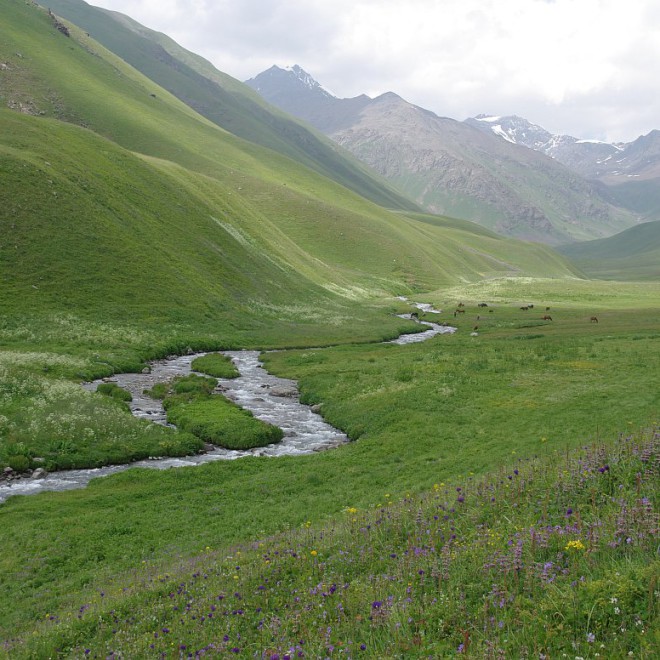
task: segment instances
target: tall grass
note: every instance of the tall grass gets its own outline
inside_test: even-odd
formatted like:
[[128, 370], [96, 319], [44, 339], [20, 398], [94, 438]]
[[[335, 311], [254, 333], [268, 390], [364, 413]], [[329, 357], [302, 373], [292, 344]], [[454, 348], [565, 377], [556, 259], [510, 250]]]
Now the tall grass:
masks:
[[12, 657], [191, 657], [210, 656], [275, 658], [366, 657], [393, 658], [460, 657], [506, 658], [511, 657], [654, 658], [660, 633], [660, 563], [657, 556], [660, 459], [660, 433], [650, 429], [603, 444], [598, 443], [543, 459], [520, 459], [488, 475], [438, 483], [422, 494], [379, 492], [380, 502], [365, 511], [346, 501], [342, 515], [322, 525], [304, 523], [299, 529], [235, 546], [208, 547], [195, 557], [162, 565], [144, 564], [134, 572], [120, 576], [70, 609], [44, 613], [42, 622], [29, 634], [5, 641], [4, 651]]

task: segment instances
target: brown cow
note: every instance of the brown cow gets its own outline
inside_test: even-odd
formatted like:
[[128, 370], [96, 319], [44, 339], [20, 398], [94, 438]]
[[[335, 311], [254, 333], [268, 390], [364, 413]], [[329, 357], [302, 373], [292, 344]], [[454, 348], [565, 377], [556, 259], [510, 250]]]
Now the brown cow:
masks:
[[552, 317], [548, 315], [546, 315], [542, 317], [542, 320], [551, 321], [552, 321]]
[[598, 318], [596, 316], [592, 316], [590, 319], [590, 322], [594, 323], [598, 323]]

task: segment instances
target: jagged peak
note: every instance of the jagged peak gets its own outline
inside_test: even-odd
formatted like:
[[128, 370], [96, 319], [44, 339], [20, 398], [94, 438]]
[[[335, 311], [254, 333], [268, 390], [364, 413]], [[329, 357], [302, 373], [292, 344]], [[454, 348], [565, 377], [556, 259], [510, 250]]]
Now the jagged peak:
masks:
[[310, 74], [297, 64], [284, 68], [287, 73], [291, 74], [307, 88], [314, 91], [319, 91], [328, 96], [335, 96], [325, 88]]

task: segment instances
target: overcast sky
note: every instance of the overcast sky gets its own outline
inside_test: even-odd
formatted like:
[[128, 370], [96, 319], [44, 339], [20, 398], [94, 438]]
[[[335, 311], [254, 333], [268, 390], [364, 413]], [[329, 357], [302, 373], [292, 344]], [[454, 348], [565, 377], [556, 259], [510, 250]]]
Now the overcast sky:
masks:
[[364, 93], [372, 97], [389, 90], [437, 114], [461, 120], [482, 113], [498, 115], [517, 114], [551, 131], [583, 138], [628, 142], [660, 125], [660, 2], [653, 0], [87, 0], [92, 4], [123, 12], [148, 27], [166, 33], [184, 47], [207, 58], [220, 70], [240, 80], [248, 79], [275, 64], [282, 67], [298, 64], [331, 92], [342, 99]]

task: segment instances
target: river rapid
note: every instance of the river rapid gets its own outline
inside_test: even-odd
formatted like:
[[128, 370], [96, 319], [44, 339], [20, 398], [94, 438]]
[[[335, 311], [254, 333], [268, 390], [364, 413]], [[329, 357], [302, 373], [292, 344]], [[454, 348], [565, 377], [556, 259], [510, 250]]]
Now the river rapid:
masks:
[[[285, 433], [281, 442], [249, 450], [230, 450], [214, 446], [202, 454], [177, 458], [152, 458], [127, 464], [93, 469], [69, 470], [49, 473], [43, 478], [23, 478], [0, 483], [0, 504], [12, 495], [24, 495], [47, 491], [61, 491], [85, 487], [91, 479], [105, 476], [136, 467], [159, 469], [193, 466], [218, 460], [231, 460], [247, 456], [285, 456], [307, 454], [332, 448], [348, 442], [347, 436], [324, 421], [315, 408], [300, 403], [296, 382], [271, 375], [263, 367], [259, 360], [260, 351], [239, 350], [235, 351], [223, 351], [238, 369], [240, 376], [233, 379], [218, 379], [218, 392], [253, 413], [255, 417], [280, 427]], [[190, 374], [192, 360], [206, 353], [198, 353], [151, 362], [145, 373], [118, 374], [109, 379], [82, 384], [84, 388], [93, 392], [99, 383], [111, 381], [131, 392], [133, 400], [129, 405], [134, 416], [167, 426], [166, 415], [161, 402], [145, 395], [143, 390], [150, 389], [157, 383], [168, 381], [176, 376]], [[425, 341], [438, 334], [453, 333], [455, 328], [425, 321], [419, 321], [430, 328], [424, 332], [402, 335], [388, 343], [403, 345]], [[412, 303], [419, 309], [428, 313], [441, 313], [429, 305], [422, 303]], [[401, 318], [411, 318], [411, 314], [402, 314]]]

